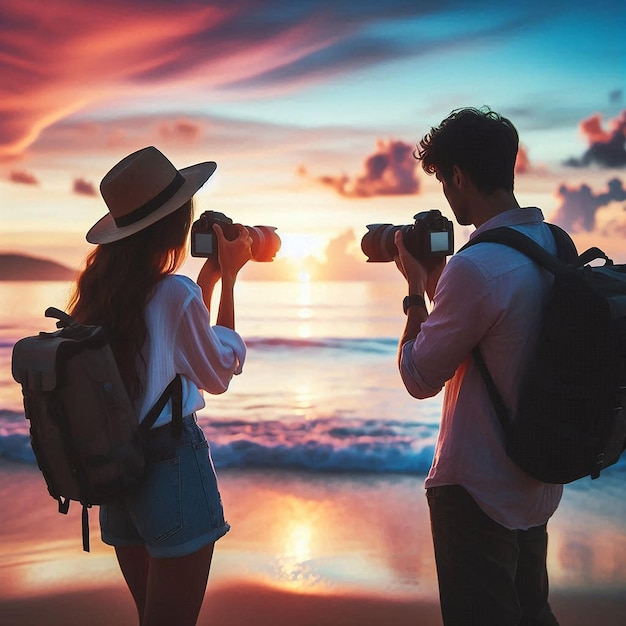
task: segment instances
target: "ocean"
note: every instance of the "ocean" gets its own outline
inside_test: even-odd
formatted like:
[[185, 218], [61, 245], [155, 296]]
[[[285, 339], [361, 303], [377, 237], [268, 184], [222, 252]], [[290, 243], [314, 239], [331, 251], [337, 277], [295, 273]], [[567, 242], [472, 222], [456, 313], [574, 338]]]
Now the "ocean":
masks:
[[[314, 283], [242, 282], [237, 285], [236, 303], [237, 327], [249, 348], [243, 374], [233, 379], [230, 389], [222, 396], [205, 395], [206, 407], [197, 415], [211, 445], [216, 468], [248, 468], [299, 469], [315, 472], [349, 472], [425, 474], [430, 466], [438, 428], [441, 397], [417, 402], [405, 392], [396, 369], [397, 338], [405, 320], [400, 310], [402, 294], [397, 285], [356, 282]], [[11, 347], [20, 337], [54, 329], [54, 321], [42, 315], [48, 305], [64, 309], [70, 288], [69, 283], [0, 282], [0, 298], [4, 304], [0, 324], [0, 358], [3, 366], [0, 381], [0, 459], [34, 463], [21, 403], [21, 393], [10, 372]]]
[[[400, 309], [403, 292], [397, 283], [339, 282], [276, 282], [242, 281], [236, 285], [236, 327], [249, 347], [243, 374], [234, 378], [227, 393], [216, 396], [205, 393], [206, 406], [197, 415], [210, 443], [216, 468], [303, 470], [314, 472], [426, 475], [432, 461], [441, 408], [441, 395], [417, 402], [404, 390], [396, 366], [397, 339], [405, 319]], [[28, 438], [28, 423], [24, 418], [20, 389], [10, 374], [11, 348], [20, 337], [54, 329], [54, 321], [43, 316], [48, 305], [64, 309], [72, 285], [58, 282], [0, 282], [0, 299], [3, 303], [0, 325], [0, 457], [9, 461], [35, 463]], [[616, 468], [626, 474], [626, 458]]]

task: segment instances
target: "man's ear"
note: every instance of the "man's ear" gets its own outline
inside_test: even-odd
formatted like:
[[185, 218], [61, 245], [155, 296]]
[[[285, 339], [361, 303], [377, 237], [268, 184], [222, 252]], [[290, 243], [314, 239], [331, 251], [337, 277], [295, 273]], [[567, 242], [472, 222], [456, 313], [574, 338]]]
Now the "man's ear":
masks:
[[463, 171], [456, 165], [454, 165], [452, 171], [452, 181], [454, 185], [459, 189], [465, 181], [465, 175]]
[[472, 182], [471, 178], [467, 175], [465, 171], [460, 168], [454, 164], [452, 172], [452, 180], [455, 186], [459, 189], [467, 191]]

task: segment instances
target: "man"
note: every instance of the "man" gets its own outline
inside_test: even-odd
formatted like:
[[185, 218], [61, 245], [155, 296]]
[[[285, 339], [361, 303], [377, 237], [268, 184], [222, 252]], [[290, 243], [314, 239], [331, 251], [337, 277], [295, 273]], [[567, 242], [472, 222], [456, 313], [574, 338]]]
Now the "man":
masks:
[[[404, 302], [407, 322], [399, 347], [399, 369], [406, 388], [416, 398], [433, 397], [445, 386], [441, 425], [433, 463], [425, 484], [430, 512], [443, 618], [446, 626], [559, 626], [548, 604], [547, 549], [546, 523], [559, 504], [563, 486], [540, 483], [526, 474], [509, 459], [505, 451], [502, 430], [471, 351], [477, 345], [508, 408], [514, 417], [519, 382], [536, 338], [544, 298], [552, 279], [525, 255], [503, 245], [485, 243], [471, 247], [451, 257], [446, 266], [443, 259], [416, 260], [404, 246], [400, 231], [394, 239], [399, 253], [396, 263], [408, 282], [408, 295]], [[520, 208], [512, 190], [519, 135], [510, 121], [490, 110], [462, 109], [455, 111], [421, 140], [416, 156], [427, 173], [436, 175], [458, 223], [477, 227], [473, 235], [499, 226], [510, 226], [526, 234], [553, 254], [556, 244], [539, 208]], [[430, 315], [426, 310], [424, 294], [433, 302]]]

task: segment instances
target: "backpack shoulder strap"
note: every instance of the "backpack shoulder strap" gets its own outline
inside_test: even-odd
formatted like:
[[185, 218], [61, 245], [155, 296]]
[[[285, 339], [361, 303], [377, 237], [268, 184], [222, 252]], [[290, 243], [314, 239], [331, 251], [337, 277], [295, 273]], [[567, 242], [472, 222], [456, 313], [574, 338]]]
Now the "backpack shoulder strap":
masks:
[[57, 325], [58, 328], [75, 325], [76, 323], [74, 319], [70, 315], [59, 309], [54, 307], [48, 307], [45, 311], [44, 315], [58, 320]]
[[458, 252], [480, 243], [496, 243], [508, 246], [521, 252], [552, 273], [557, 274], [568, 268], [573, 269], [581, 267], [597, 259], [603, 259], [607, 265], [613, 265], [613, 261], [603, 251], [596, 247], [590, 248], [579, 255], [573, 241], [567, 232], [555, 225], [546, 222], [554, 237], [557, 249], [557, 256], [553, 255], [548, 252], [531, 238], [512, 228], [502, 227], [491, 229], [477, 235], [460, 248]]
[[486, 387], [496, 414], [504, 432], [506, 439], [510, 436], [512, 426], [508, 410], [501, 395], [496, 386], [483, 358], [478, 345], [472, 351], [472, 355], [477, 366], [480, 372]]
[[[506, 227], [501, 227], [489, 230], [479, 234], [462, 247], [459, 251], [463, 250], [473, 245], [486, 242], [506, 245], [519, 251], [555, 275], [578, 261], [578, 255], [575, 245], [566, 231], [555, 225], [547, 223], [555, 240], [557, 255], [552, 255], [532, 239], [515, 229]], [[508, 437], [511, 430], [510, 415], [502, 397], [493, 380], [478, 346], [472, 350], [473, 358], [481, 374], [495, 411], [506, 437]]]
[[140, 425], [140, 429], [144, 434], [151, 429], [166, 404], [171, 398], [172, 402], [172, 426], [176, 434], [180, 433], [182, 429], [182, 382], [180, 374], [176, 374], [173, 380], [170, 382], [161, 395], [143, 419]]
[[[460, 249], [459, 252], [474, 245], [481, 243], [498, 243], [515, 249], [522, 253], [555, 275], [567, 267], [568, 262], [557, 257], [551, 254], [529, 237], [512, 228], [506, 227], [500, 227], [484, 231], [473, 238]], [[557, 249], [560, 247], [557, 242]], [[564, 247], [563, 242], [560, 246]]]
[[557, 252], [556, 256], [560, 259], [569, 264], [575, 265], [578, 260], [578, 252], [575, 243], [567, 232], [563, 229], [555, 224], [546, 222], [546, 224], [550, 229], [555, 240]]

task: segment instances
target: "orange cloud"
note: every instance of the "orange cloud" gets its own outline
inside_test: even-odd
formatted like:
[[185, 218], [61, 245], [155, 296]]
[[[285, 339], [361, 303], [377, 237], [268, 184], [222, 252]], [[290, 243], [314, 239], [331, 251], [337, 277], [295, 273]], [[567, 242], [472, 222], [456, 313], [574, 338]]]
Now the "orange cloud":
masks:
[[[394, 59], [427, 53], [422, 43], [410, 40], [398, 43], [396, 30], [379, 29], [374, 36], [372, 27], [381, 21], [415, 19], [422, 10], [405, 0], [363, 1], [356, 10], [353, 4], [324, 0], [308, 3], [291, 3], [286, 11], [282, 0], [255, 2], [246, 0], [212, 3], [184, 0], [174, 2], [147, 0], [109, 0], [99, 3], [87, 3], [80, 0], [55, 0], [49, 3], [38, 0], [0, 0], [0, 160], [17, 156], [34, 143], [44, 129], [81, 111], [110, 105], [109, 111], [114, 118], [127, 102], [137, 105], [136, 98], [145, 99], [149, 87], [157, 109], [174, 94], [181, 106], [192, 91], [212, 97], [261, 97], [277, 91], [289, 90]], [[475, 38], [503, 27], [485, 23], [484, 32], [474, 34]]]
[[360, 239], [365, 232], [360, 233], [358, 239], [352, 229], [348, 229], [330, 240], [325, 251], [325, 261], [309, 258], [307, 266], [310, 270], [311, 275], [318, 280], [353, 280], [374, 281], [383, 280], [387, 283], [397, 281], [400, 285], [403, 279], [393, 263], [367, 263], [367, 258], [360, 249]]
[[[188, 89], [198, 86], [207, 89], [225, 87], [253, 90], [272, 84], [284, 86], [295, 81], [271, 73], [298, 63], [341, 40], [341, 32], [354, 28], [347, 23], [342, 26], [316, 7], [303, 7], [277, 18], [278, 6], [257, 7], [244, 0], [233, 0], [229, 3], [201, 3], [185, 0], [174, 3], [143, 0], [117, 0], [87, 5], [79, 0], [57, 0], [43, 3], [33, 0], [7, 3], [1, 0], [0, 34], [2, 61], [0, 68], [0, 159], [18, 155], [34, 142], [45, 128], [91, 105], [124, 102], [137, 95], [144, 96], [146, 86], [179, 90], [182, 102]], [[298, 72], [303, 80], [322, 80], [323, 74], [314, 63]], [[333, 58], [315, 61], [334, 70]], [[355, 62], [343, 59], [338, 68]]]
[[525, 146], [520, 144], [517, 155], [515, 165], [515, 174], [523, 176], [525, 175], [544, 176], [548, 173], [546, 166], [540, 163], [539, 164], [532, 162], [529, 155], [529, 151]]
[[0, 33], [3, 43], [3, 61], [0, 71], [0, 84], [5, 86], [0, 93], [0, 157], [18, 154], [34, 141], [43, 129], [93, 102], [130, 89], [131, 83], [149, 78], [154, 82], [170, 73], [180, 73], [187, 50], [183, 41], [215, 26], [222, 17], [223, 11], [213, 6], [202, 7], [196, 4], [181, 10], [179, 4], [161, 3], [148, 7], [139, 2], [134, 5], [115, 1], [87, 7], [78, 0], [65, 0], [43, 3], [33, 0], [24, 0], [10, 5], [3, 15]]
[[626, 166], [626, 108], [615, 118], [608, 121], [608, 130], [602, 129], [602, 119], [600, 115], [596, 114], [580, 122], [580, 130], [586, 138], [590, 146], [579, 160], [572, 158], [566, 161], [566, 165], [577, 167], [595, 164], [603, 167], [618, 168]]
[[590, 144], [609, 141], [611, 137], [611, 133], [602, 129], [602, 119], [600, 114], [596, 114], [580, 123], [580, 129], [583, 135], [586, 137]]
[[515, 166], [515, 174], [524, 174], [529, 172], [530, 168], [530, 162], [526, 148], [520, 144], [517, 156]]
[[38, 179], [32, 174], [28, 172], [24, 171], [12, 171], [9, 176], [9, 180], [14, 183], [30, 185], [38, 185], [39, 183]]

